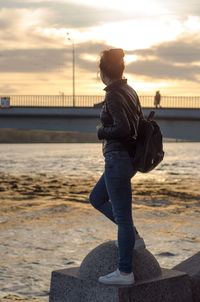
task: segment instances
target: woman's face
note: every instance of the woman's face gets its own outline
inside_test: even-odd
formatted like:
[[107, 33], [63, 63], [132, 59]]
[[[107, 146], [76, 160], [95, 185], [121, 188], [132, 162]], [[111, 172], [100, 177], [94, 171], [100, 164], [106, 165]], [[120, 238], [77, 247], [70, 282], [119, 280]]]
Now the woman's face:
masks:
[[109, 85], [111, 81], [106, 75], [105, 77], [105, 75], [100, 69], [100, 76], [102, 81], [105, 85]]

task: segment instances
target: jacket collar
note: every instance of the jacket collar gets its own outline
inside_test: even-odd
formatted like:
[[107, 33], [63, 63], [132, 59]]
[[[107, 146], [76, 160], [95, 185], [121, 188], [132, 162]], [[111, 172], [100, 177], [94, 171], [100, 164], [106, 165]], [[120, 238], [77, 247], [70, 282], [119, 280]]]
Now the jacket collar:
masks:
[[110, 91], [119, 87], [119, 86], [127, 84], [127, 79], [122, 79], [118, 80], [109, 85], [104, 88], [105, 91]]

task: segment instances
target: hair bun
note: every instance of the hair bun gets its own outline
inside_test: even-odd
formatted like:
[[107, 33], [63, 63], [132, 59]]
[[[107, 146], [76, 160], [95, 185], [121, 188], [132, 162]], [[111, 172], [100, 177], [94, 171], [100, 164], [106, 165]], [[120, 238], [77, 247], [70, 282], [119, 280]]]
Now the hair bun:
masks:
[[116, 49], [110, 49], [110, 51], [113, 55], [114, 54], [119, 57], [123, 58], [124, 57], [124, 53], [123, 49], [119, 48], [114, 48]]
[[110, 49], [105, 52], [105, 54], [108, 59], [109, 60], [113, 61], [118, 60], [116, 61], [123, 59], [124, 57], [124, 53], [123, 49], [117, 48], [112, 48], [114, 49]]
[[124, 53], [123, 49], [119, 48], [112, 48], [110, 49], [105, 50], [101, 53], [101, 57], [99, 66], [102, 72], [110, 78], [112, 79], [116, 79], [121, 77], [123, 73], [124, 69]]

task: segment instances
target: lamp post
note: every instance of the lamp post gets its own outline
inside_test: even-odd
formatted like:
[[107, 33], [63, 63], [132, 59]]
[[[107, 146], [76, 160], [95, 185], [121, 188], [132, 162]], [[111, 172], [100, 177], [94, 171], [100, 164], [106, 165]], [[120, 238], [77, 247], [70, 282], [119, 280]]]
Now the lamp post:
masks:
[[75, 107], [75, 51], [74, 40], [70, 38], [70, 36], [68, 32], [67, 33], [67, 39], [72, 42], [72, 79], [73, 85], [72, 83], [73, 87], [73, 107]]

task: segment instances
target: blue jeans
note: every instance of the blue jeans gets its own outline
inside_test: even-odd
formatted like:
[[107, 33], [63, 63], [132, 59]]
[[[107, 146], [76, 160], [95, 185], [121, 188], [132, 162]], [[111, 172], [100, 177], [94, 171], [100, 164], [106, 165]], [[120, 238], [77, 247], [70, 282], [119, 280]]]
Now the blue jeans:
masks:
[[131, 179], [136, 173], [131, 162], [130, 157], [127, 151], [112, 151], [105, 154], [105, 171], [93, 189], [90, 195], [90, 203], [98, 210], [111, 220], [118, 225], [118, 235], [119, 257], [119, 264], [118, 269], [122, 272], [128, 273], [132, 272], [132, 258], [135, 241], [135, 235], [137, 232], [133, 224], [132, 215], [132, 202]]

